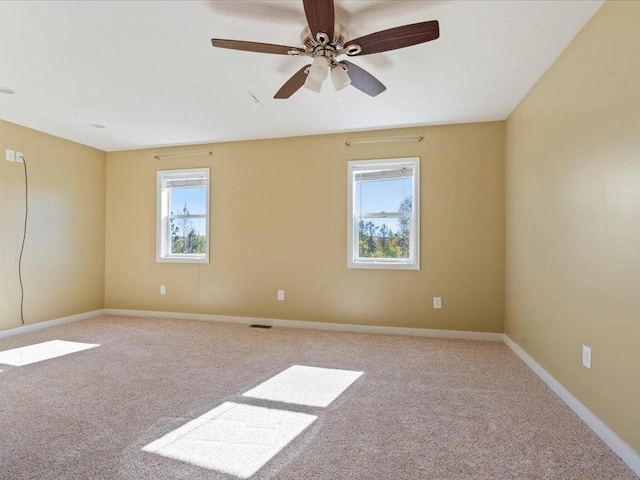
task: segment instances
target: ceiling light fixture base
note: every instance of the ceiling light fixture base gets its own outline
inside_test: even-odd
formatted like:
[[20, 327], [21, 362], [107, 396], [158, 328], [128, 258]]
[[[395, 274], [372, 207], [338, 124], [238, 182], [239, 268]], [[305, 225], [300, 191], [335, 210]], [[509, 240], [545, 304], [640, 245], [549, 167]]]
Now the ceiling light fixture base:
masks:
[[[330, 41], [326, 41], [329, 43], [342, 46], [346, 43], [349, 36], [348, 30], [342, 25], [338, 23], [335, 23], [334, 32], [334, 38]], [[306, 26], [302, 31], [300, 37], [301, 43], [307, 47], [311, 47], [311, 50], [319, 41], [315, 38], [314, 38], [311, 30], [309, 26]], [[327, 35], [323, 33], [324, 37]]]

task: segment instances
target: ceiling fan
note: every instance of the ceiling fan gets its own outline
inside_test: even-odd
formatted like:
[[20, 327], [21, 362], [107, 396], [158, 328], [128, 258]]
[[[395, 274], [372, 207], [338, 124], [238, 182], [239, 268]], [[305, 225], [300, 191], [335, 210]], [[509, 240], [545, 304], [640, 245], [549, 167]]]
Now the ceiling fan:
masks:
[[304, 9], [308, 24], [301, 33], [302, 48], [263, 43], [213, 38], [211, 43], [215, 47], [263, 53], [310, 57], [314, 59], [312, 63], [303, 67], [290, 78], [273, 97], [281, 99], [289, 98], [303, 86], [319, 93], [323, 83], [331, 71], [332, 82], [336, 90], [341, 90], [350, 84], [362, 92], [374, 97], [386, 90], [385, 86], [371, 74], [351, 62], [337, 59], [342, 55], [353, 56], [373, 54], [406, 47], [430, 41], [439, 38], [439, 22], [434, 20], [397, 27], [349, 40], [347, 31], [344, 26], [335, 22], [333, 0], [303, 0]]

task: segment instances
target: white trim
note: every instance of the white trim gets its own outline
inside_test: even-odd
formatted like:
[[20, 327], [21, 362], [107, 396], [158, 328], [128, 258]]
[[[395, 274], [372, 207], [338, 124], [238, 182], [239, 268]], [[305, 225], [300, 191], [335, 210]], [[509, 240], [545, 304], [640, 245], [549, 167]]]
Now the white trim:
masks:
[[619, 456], [622, 460], [636, 475], [640, 476], [640, 455], [623, 440], [606, 424], [590, 410], [555, 378], [539, 364], [517, 344], [505, 334], [504, 339], [505, 344], [533, 370], [549, 387], [597, 436], [601, 438], [606, 445], [615, 453]]
[[395, 261], [386, 259], [374, 259], [376, 260], [353, 262], [349, 262], [348, 268], [357, 269], [378, 269], [401, 270], [411, 270], [415, 271], [420, 269], [419, 265], [409, 262]]
[[208, 321], [250, 325], [256, 324], [284, 327], [364, 333], [426, 337], [473, 340], [480, 341], [502, 341], [503, 337], [502, 333], [464, 331], [381, 326], [344, 324], [264, 318], [205, 314], [170, 312], [116, 309], [106, 308], [105, 315], [111, 315], [141, 317], [163, 318]]
[[0, 331], [0, 339], [31, 332], [60, 325], [79, 321], [103, 315], [105, 314], [105, 309], [100, 309], [55, 319], [49, 320], [17, 327], [6, 330]]
[[195, 254], [192, 256], [182, 256], [174, 255], [166, 257], [160, 257], [157, 259], [157, 263], [173, 263], [188, 264], [190, 263], [205, 264], [209, 263], [207, 257], [201, 256], [196, 256]]
[[[347, 216], [347, 268], [360, 269], [384, 269], [407, 270], [420, 270], [420, 218], [421, 214], [420, 195], [421, 186], [420, 165], [420, 157], [403, 157], [399, 158], [368, 160], [353, 160], [348, 162], [348, 193]], [[404, 164], [411, 165], [413, 182], [412, 197], [413, 206], [411, 218], [411, 234], [410, 257], [406, 259], [387, 259], [355, 260], [356, 253], [355, 248], [356, 231], [357, 225], [354, 217], [354, 177], [357, 172], [368, 168], [375, 169], [396, 168]]]

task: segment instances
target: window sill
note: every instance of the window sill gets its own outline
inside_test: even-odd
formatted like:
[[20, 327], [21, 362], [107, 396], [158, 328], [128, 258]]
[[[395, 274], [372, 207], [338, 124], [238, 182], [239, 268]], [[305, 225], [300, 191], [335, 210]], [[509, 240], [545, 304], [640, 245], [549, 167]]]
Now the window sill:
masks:
[[348, 268], [357, 269], [371, 269], [394, 270], [420, 270], [419, 264], [411, 263], [402, 263], [380, 262], [349, 262], [347, 266]]
[[191, 264], [195, 263], [204, 264], [208, 264], [209, 262], [207, 257], [157, 257], [157, 263], [176, 263]]

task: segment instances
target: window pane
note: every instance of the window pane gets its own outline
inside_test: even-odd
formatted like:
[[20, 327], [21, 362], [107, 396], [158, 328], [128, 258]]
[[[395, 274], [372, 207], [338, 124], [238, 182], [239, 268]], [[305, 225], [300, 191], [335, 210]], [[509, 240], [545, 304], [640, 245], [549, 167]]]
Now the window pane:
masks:
[[206, 187], [202, 186], [203, 187], [195, 187], [173, 188], [170, 189], [171, 201], [170, 210], [172, 215], [195, 215], [206, 214], [206, 202], [207, 198], [206, 191]]
[[206, 218], [171, 218], [170, 222], [171, 240], [171, 254], [204, 254], [206, 251]]
[[382, 218], [372, 218], [360, 219], [357, 226], [358, 254], [359, 258], [409, 258], [410, 254], [411, 218], [407, 217], [398, 219]]
[[356, 213], [400, 212], [412, 212], [412, 177], [399, 179], [376, 181], [369, 181], [355, 182], [355, 196], [354, 209]]
[[208, 262], [209, 243], [208, 245], [209, 187], [210, 168], [205, 168], [189, 169], [161, 170], [157, 171], [157, 198], [158, 206], [157, 231], [157, 247], [156, 261], [161, 262], [190, 263], [204, 263]]

